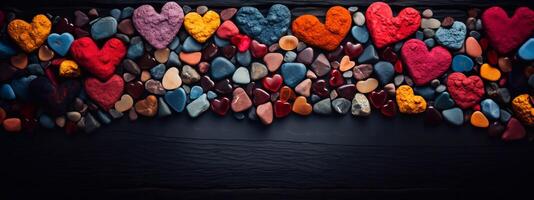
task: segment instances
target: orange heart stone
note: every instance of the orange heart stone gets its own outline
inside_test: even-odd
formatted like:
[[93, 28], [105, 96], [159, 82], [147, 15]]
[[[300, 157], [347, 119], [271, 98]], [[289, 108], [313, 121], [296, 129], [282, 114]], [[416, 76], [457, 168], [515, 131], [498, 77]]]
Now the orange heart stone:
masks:
[[406, 85], [401, 85], [396, 91], [396, 99], [400, 113], [415, 114], [420, 113], [425, 111], [427, 103], [423, 97], [414, 95], [414, 91], [413, 90], [410, 86]]
[[312, 106], [308, 103], [307, 104], [307, 100], [304, 96], [300, 96], [296, 98], [292, 108], [292, 111], [300, 115], [306, 116], [307, 115], [311, 114], [312, 110]]
[[141, 100], [136, 103], [135, 104], [135, 111], [141, 115], [148, 117], [152, 117], [156, 115], [158, 110], [158, 104], [157, 99], [154, 95], [150, 95], [145, 98], [146, 99]]
[[51, 30], [52, 24], [50, 20], [44, 15], [41, 14], [34, 17], [31, 23], [27, 23], [25, 20], [16, 19], [10, 22], [8, 26], [7, 30], [10, 36], [25, 52], [29, 53], [35, 50], [41, 46], [46, 40]]
[[351, 27], [352, 19], [350, 12], [346, 9], [340, 6], [335, 6], [327, 10], [325, 24], [321, 23], [317, 17], [312, 15], [303, 15], [294, 20], [292, 24], [292, 33], [299, 39], [310, 45], [326, 50], [331, 51], [335, 50], [348, 33]]

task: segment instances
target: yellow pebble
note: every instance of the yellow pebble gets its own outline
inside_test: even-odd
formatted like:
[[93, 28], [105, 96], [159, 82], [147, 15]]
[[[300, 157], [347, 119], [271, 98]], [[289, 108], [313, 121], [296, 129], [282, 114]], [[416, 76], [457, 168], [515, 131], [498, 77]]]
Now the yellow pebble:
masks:
[[405, 85], [401, 85], [396, 91], [396, 99], [399, 110], [402, 113], [411, 114], [415, 114], [423, 112], [426, 110], [427, 104], [424, 98], [423, 97], [414, 95], [413, 89], [409, 86]]
[[65, 60], [61, 62], [59, 68], [59, 75], [62, 77], [74, 78], [79, 76], [81, 72], [79, 67], [76, 62], [75, 62], [71, 60]]
[[17, 19], [10, 22], [7, 29], [9, 35], [25, 52], [29, 53], [35, 50], [41, 46], [46, 40], [51, 30], [52, 24], [50, 20], [44, 15], [40, 14], [35, 16], [30, 24], [23, 20]]
[[534, 109], [531, 104], [530, 101], [530, 96], [527, 94], [523, 94], [516, 97], [512, 100], [512, 106], [517, 116], [521, 121], [527, 125], [534, 125]]
[[485, 115], [481, 112], [480, 111], [476, 111], [471, 115], [470, 120], [470, 122], [473, 126], [481, 128], [485, 128], [489, 126], [489, 121]]
[[218, 28], [220, 24], [220, 17], [218, 13], [211, 10], [207, 12], [202, 16], [195, 12], [191, 12], [186, 15], [184, 19], [184, 26], [187, 32], [196, 40], [201, 43], [203, 43], [213, 35]]
[[496, 81], [500, 79], [501, 75], [501, 73], [499, 69], [491, 66], [488, 64], [483, 64], [480, 69], [480, 76], [485, 79], [489, 81]]

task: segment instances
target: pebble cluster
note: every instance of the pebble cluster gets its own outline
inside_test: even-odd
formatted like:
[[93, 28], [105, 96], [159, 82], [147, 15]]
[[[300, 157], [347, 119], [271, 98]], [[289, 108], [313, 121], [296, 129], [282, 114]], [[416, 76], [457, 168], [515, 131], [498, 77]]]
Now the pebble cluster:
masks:
[[184, 113], [194, 118], [210, 111], [222, 116], [231, 114], [238, 119], [250, 118], [267, 125], [291, 114], [306, 116], [314, 113], [324, 115], [336, 114], [363, 117], [370, 115], [373, 110], [389, 118], [399, 114], [424, 115], [425, 123], [438, 124], [443, 122], [459, 126], [464, 124], [487, 129], [490, 135], [507, 140], [523, 139], [534, 122], [534, 61], [534, 11], [526, 7], [518, 8], [510, 18], [502, 8], [494, 7], [485, 10], [469, 9], [467, 21], [459, 21], [451, 17], [436, 20], [431, 9], [420, 11], [413, 8], [404, 8], [395, 16], [387, 3], [377, 2], [366, 8], [333, 6], [326, 12], [324, 22], [313, 15], [303, 15], [292, 19], [291, 11], [284, 5], [274, 4], [265, 16], [255, 7], [229, 8], [217, 11], [202, 5], [194, 9], [169, 2], [156, 9], [150, 5], [114, 9], [104, 14], [95, 9], [74, 12], [72, 17], [54, 16], [50, 14], [37, 14], [31, 19], [19, 19], [11, 12], [0, 11], [0, 123], [7, 132], [32, 132], [39, 126], [50, 129], [60, 127], [68, 133], [90, 132], [125, 115], [132, 121], [140, 117], [162, 117]]

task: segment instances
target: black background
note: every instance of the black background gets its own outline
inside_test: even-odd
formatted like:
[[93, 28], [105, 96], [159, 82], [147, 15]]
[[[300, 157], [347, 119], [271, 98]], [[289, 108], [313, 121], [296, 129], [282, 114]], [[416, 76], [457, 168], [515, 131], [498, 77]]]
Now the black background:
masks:
[[[222, 198], [230, 199], [322, 199], [366, 197], [401, 199], [426, 196], [436, 199], [475, 197], [507, 198], [521, 194], [528, 195], [534, 184], [534, 149], [532, 143], [526, 141], [506, 142], [488, 137], [486, 131], [468, 126], [456, 127], [445, 124], [434, 126], [425, 125], [421, 116], [401, 116], [394, 119], [385, 118], [376, 112], [368, 118], [355, 118], [349, 115], [323, 117], [314, 115], [306, 118], [295, 116], [276, 121], [270, 126], [247, 120], [240, 121], [230, 116], [221, 118], [209, 112], [196, 119], [191, 119], [184, 113], [161, 119], [143, 119], [133, 122], [123, 119], [103, 127], [91, 134], [65, 135], [61, 130], [51, 131], [42, 130], [32, 134], [16, 134], [0, 133], [0, 199], [17, 199], [48, 196], [75, 199], [119, 197], [133, 199], [167, 198], [200, 199]], [[110, 8], [129, 6], [137, 7], [141, 2], [160, 7], [163, 1], [55, 0], [43, 1], [5, 0], [0, 3], [1, 8], [17, 12], [19, 16], [46, 12], [71, 16], [75, 9], [87, 10], [94, 6], [104, 13]], [[370, 1], [331, 1], [309, 0], [290, 1], [278, 0], [254, 0], [194, 1], [178, 1], [183, 6], [207, 5], [211, 8], [252, 5], [267, 9], [272, 3], [283, 3], [291, 7], [294, 17], [308, 12], [321, 16], [330, 5], [368, 6]], [[476, 0], [470, 1], [427, 0], [423, 1], [390, 1], [395, 10], [401, 6], [412, 6], [419, 9], [432, 8], [437, 19], [449, 15], [465, 21], [467, 9], [473, 7], [485, 8], [492, 5], [501, 5], [510, 11], [519, 6], [532, 6], [532, 2], [519, 0], [494, 2]]]

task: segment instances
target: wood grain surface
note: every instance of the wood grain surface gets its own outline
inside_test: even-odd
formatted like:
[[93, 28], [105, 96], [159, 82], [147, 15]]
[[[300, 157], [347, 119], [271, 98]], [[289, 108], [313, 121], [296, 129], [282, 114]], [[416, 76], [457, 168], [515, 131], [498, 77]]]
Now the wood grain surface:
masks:
[[[92, 134], [66, 135], [59, 130], [49, 131], [41, 130], [34, 134], [14, 134], [0, 133], [0, 199], [19, 199], [48, 196], [71, 199], [117, 198], [122, 199], [153, 199], [158, 198], [183, 199], [354, 199], [359, 197], [378, 199], [410, 199], [430, 196], [434, 199], [451, 199], [473, 197], [486, 197], [510, 199], [511, 195], [528, 194], [534, 182], [534, 146], [528, 141], [507, 143], [487, 136], [486, 131], [467, 126], [457, 127], [447, 125], [429, 126], [424, 124], [421, 116], [403, 116], [393, 119], [385, 118], [376, 113], [366, 119], [349, 116], [313, 116], [305, 118], [293, 116], [280, 120], [268, 127], [249, 120], [240, 121], [228, 116], [222, 118], [207, 112], [197, 119], [190, 119], [184, 113], [161, 119], [143, 119], [133, 122], [123, 119], [104, 126]], [[35, 12], [69, 15], [76, 9], [98, 8], [102, 13], [114, 7], [137, 6], [143, 3], [160, 5], [165, 1], [113, 0], [52, 0], [46, 1], [2, 0], [0, 7], [15, 12], [20, 16], [29, 16]], [[219, 1], [187, 0], [178, 2], [182, 5], [207, 5], [216, 9], [249, 5], [265, 9], [274, 3], [283, 3], [290, 7], [294, 16], [311, 13], [321, 16], [330, 5], [338, 5], [367, 7], [371, 1], [335, 0], [330, 1], [312, 0], [223, 0]], [[432, 8], [438, 19], [450, 15], [460, 20], [465, 19], [467, 9], [473, 7], [483, 8], [498, 4], [511, 11], [519, 6], [532, 6], [532, 1], [520, 0], [503, 1], [463, 0], [410, 0], [388, 2], [397, 10], [402, 6], [412, 6], [419, 9]]]

